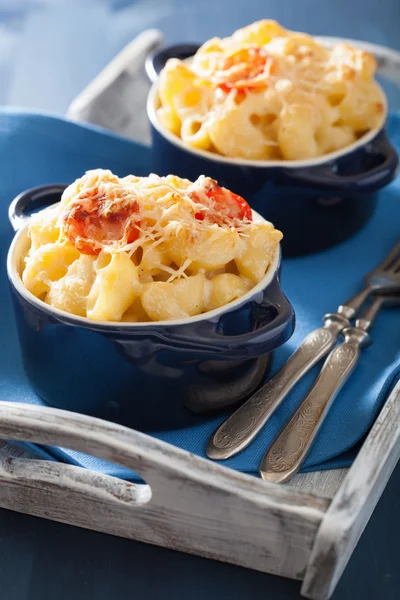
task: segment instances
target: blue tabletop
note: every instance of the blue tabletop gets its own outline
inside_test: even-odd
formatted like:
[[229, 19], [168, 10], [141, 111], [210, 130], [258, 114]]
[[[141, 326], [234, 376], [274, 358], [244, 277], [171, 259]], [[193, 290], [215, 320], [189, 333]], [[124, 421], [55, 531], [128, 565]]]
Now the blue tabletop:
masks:
[[[163, 31], [167, 41], [201, 41], [214, 35], [228, 35], [235, 29], [259, 18], [275, 18], [288, 28], [307, 31], [313, 34], [332, 35], [362, 39], [400, 49], [400, 0], [83, 0], [0, 0], [0, 104], [39, 109], [63, 115], [71, 101], [111, 59], [133, 38], [145, 28], [155, 27]], [[264, 598], [275, 600], [299, 598], [299, 583], [177, 553], [0, 510], [0, 546], [2, 559], [0, 563], [1, 598], [13, 600], [66, 600], [126, 598], [127, 594], [140, 595], [153, 600], [163, 599]], [[400, 489], [400, 467], [398, 467], [334, 595], [332, 600], [394, 600], [400, 597], [397, 542], [400, 536], [398, 501]]]

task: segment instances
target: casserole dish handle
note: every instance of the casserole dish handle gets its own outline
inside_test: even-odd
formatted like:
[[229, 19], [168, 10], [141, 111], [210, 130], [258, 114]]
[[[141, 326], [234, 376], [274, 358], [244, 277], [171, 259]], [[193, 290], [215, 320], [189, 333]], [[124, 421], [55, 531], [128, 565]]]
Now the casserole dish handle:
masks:
[[[399, 162], [399, 158], [395, 149], [388, 138], [386, 133], [383, 129], [371, 142], [359, 150], [364, 168], [360, 172], [349, 174], [341, 173], [340, 161], [333, 161], [317, 166], [283, 170], [285, 179], [290, 181], [293, 186], [312, 189], [314, 195], [318, 193], [337, 196], [372, 193], [389, 184], [396, 175]], [[348, 164], [351, 159], [351, 155], [344, 158], [343, 164]]]
[[[202, 353], [222, 359], [248, 359], [257, 357], [270, 351], [286, 342], [292, 335], [295, 325], [295, 317], [293, 308], [281, 289], [278, 275], [277, 273], [270, 284], [261, 292], [260, 300], [245, 304], [235, 310], [224, 313], [217, 322], [209, 320], [203, 320], [196, 323], [192, 323], [186, 332], [184, 325], [175, 332], [171, 331], [169, 339], [173, 341], [177, 349], [184, 349], [189, 351], [192, 346], [196, 348], [196, 353]], [[253, 328], [249, 331], [236, 335], [231, 335], [224, 331], [228, 320], [231, 322], [237, 320], [243, 312], [250, 309], [250, 320], [253, 324]]]
[[192, 56], [196, 53], [200, 46], [199, 44], [189, 43], [184, 44], [178, 44], [161, 48], [162, 49], [157, 48], [150, 52], [147, 57], [145, 63], [145, 70], [151, 82], [155, 82], [157, 79], [159, 74], [164, 67], [167, 61], [171, 58], [176, 58], [183, 60]]
[[29, 189], [18, 195], [11, 203], [9, 209], [9, 220], [15, 232], [28, 222], [30, 213], [60, 201], [61, 195], [69, 184], [48, 184]]

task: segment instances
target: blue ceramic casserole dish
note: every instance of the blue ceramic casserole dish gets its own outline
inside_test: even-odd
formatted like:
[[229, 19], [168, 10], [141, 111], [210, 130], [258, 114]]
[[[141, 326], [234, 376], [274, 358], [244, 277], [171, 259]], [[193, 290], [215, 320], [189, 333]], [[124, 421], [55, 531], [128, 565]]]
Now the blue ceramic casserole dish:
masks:
[[284, 257], [310, 253], [324, 249], [346, 239], [362, 228], [372, 215], [378, 199], [377, 192], [392, 181], [396, 174], [398, 165], [398, 157], [386, 134], [387, 102], [382, 90], [382, 98], [385, 108], [380, 127], [369, 132], [350, 146], [315, 159], [291, 161], [273, 161], [234, 159], [189, 147], [179, 138], [167, 130], [158, 120], [156, 111], [159, 106], [157, 76], [169, 58], [189, 59], [198, 49], [199, 45], [183, 44], [156, 50], [148, 57], [146, 64], [147, 73], [154, 82], [148, 97], [147, 112], [151, 125], [153, 152], [153, 170], [162, 176], [172, 172], [195, 181], [200, 174], [206, 174], [218, 180], [219, 184], [233, 190], [244, 197], [255, 210], [284, 232], [285, 236], [282, 244]]
[[[39, 300], [24, 287], [20, 275], [22, 260], [29, 246], [27, 211], [58, 202], [66, 185], [47, 185], [27, 191], [16, 198], [10, 208], [10, 221], [16, 233], [8, 255], [7, 268], [13, 299], [24, 366], [32, 386], [45, 402], [56, 407], [92, 415], [142, 429], [159, 429], [183, 426], [193, 417], [187, 409], [200, 414], [224, 409], [243, 402], [263, 381], [268, 365], [271, 351], [285, 342], [292, 334], [294, 327], [294, 313], [279, 284], [280, 249], [262, 281], [241, 298], [221, 308], [184, 320], [144, 323], [125, 323], [97, 322], [60, 311]], [[254, 212], [254, 220], [262, 219]]]

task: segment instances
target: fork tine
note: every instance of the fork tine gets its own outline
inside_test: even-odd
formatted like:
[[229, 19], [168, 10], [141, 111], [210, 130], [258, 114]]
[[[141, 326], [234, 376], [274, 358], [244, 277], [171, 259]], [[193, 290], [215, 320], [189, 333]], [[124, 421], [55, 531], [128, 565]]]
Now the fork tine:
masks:
[[386, 270], [392, 267], [395, 262], [397, 262], [400, 257], [400, 239], [394, 246], [387, 256], [385, 258], [380, 264], [378, 268], [384, 269]]

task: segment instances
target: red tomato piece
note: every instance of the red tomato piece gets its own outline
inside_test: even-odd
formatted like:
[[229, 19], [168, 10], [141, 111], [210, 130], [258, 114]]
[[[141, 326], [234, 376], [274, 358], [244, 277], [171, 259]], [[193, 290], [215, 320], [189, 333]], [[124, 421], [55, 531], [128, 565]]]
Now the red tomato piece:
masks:
[[102, 247], [128, 244], [136, 240], [139, 235], [138, 227], [140, 223], [135, 216], [139, 209], [138, 202], [129, 198], [107, 198], [106, 194], [100, 192], [98, 188], [93, 188], [88, 190], [84, 190], [78, 197], [66, 210], [63, 221], [65, 234], [70, 241], [81, 253], [95, 256], [99, 254]]
[[195, 213], [195, 218], [199, 220], [204, 220], [205, 218], [212, 223], [225, 224], [230, 221], [235, 221], [252, 220], [252, 210], [248, 203], [240, 196], [223, 187], [219, 186], [215, 180], [211, 180], [210, 184], [205, 188], [205, 194], [209, 200], [206, 204], [200, 194], [194, 193], [194, 200], [199, 203], [204, 204], [208, 210]]
[[269, 56], [267, 52], [259, 47], [250, 47], [241, 49], [225, 59], [220, 69], [215, 72], [214, 79], [218, 87], [227, 93], [232, 89], [244, 92], [254, 89], [264, 87], [267, 85], [265, 77], [266, 74], [270, 75], [272, 73], [274, 66], [273, 58]]

